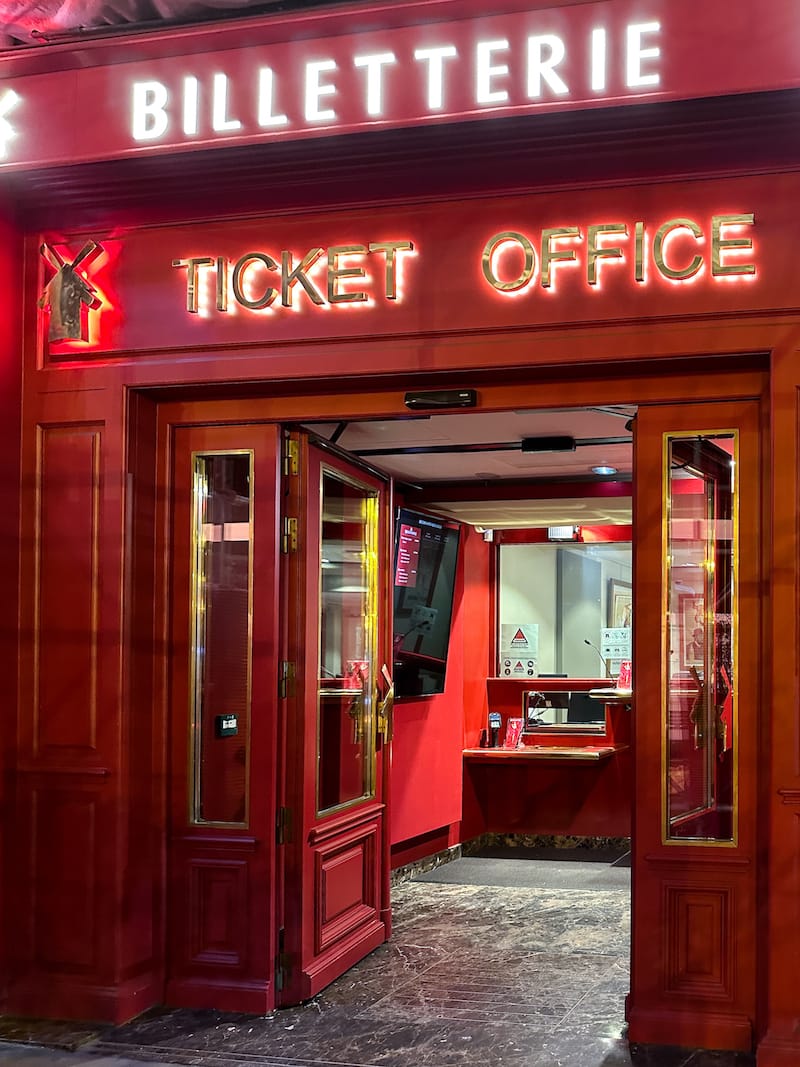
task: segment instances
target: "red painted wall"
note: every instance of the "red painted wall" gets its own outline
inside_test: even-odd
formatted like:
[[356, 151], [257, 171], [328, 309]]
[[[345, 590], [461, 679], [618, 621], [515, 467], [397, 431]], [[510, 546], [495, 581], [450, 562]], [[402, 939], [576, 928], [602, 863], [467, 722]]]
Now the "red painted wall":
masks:
[[[23, 243], [7, 205], [0, 200], [0, 291], [3, 295], [3, 309], [0, 315], [0, 452], [4, 459], [0, 467], [0, 499], [4, 502], [0, 512], [0, 585], [3, 589], [3, 610], [0, 616], [0, 660], [2, 664], [4, 717], [0, 737], [0, 812], [10, 813], [11, 798], [6, 796], [9, 761], [15, 745], [17, 702], [17, 649], [19, 529], [19, 478], [21, 365], [19, 357], [19, 344], [21, 328], [22, 299], [18, 283]], [[0, 1004], [5, 1002], [7, 979], [6, 969], [8, 956], [4, 941], [0, 940]], [[0, 862], [6, 858], [6, 819], [0, 821]], [[5, 871], [0, 867], [0, 915], [6, 909]]]
[[[462, 760], [465, 732], [474, 733], [485, 721], [486, 675], [488, 666], [489, 610], [488, 560], [490, 546], [469, 526], [462, 529], [451, 636], [444, 693], [424, 699], [401, 700], [395, 707], [392, 774], [391, 842], [397, 858], [406, 850], [394, 846], [461, 821]], [[438, 850], [432, 845], [425, 853]]]

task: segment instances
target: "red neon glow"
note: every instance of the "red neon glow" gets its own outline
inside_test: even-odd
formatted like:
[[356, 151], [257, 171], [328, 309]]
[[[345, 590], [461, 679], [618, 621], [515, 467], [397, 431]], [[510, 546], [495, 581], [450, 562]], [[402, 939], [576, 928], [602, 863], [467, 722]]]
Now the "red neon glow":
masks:
[[[313, 249], [289, 249], [278, 252], [250, 251], [232, 257], [212, 255], [206, 250], [184, 256], [175, 263], [196, 262], [196, 313], [191, 313], [192, 318], [206, 320], [216, 315], [272, 316], [285, 312], [304, 315], [310, 311], [322, 313], [340, 309], [375, 309], [380, 302], [402, 303], [407, 289], [409, 261], [419, 255], [416, 241], [387, 241], [370, 245], [353, 242], [330, 246], [322, 251], [302, 273], [319, 304], [299, 278], [287, 283], [287, 304], [282, 301], [282, 286], [285, 276], [293, 273]], [[183, 290], [182, 303], [187, 305], [189, 277], [185, 266], [175, 274]], [[238, 282], [241, 296], [253, 303], [269, 300], [261, 307], [248, 307], [235, 297], [234, 279]], [[341, 299], [350, 294], [364, 294], [364, 299]], [[381, 245], [406, 245], [411, 247], [392, 247], [389, 251]], [[220, 281], [217, 273], [223, 268], [226, 276]], [[331, 293], [340, 299], [329, 299], [329, 281], [332, 287]], [[357, 250], [337, 252], [340, 247], [350, 249], [357, 245]], [[342, 273], [351, 269], [360, 271], [354, 274]]]
[[[579, 249], [575, 247], [565, 248], [561, 247], [562, 242], [573, 242], [583, 244], [585, 237], [580, 227], [575, 227], [579, 231], [575, 234], [554, 234], [549, 238], [550, 252], [550, 282], [548, 286], [542, 285], [543, 291], [551, 295], [556, 295], [558, 290], [557, 281], [560, 270], [570, 268], [574, 270], [582, 265], [579, 259]], [[544, 238], [541, 253], [542, 262], [545, 257]], [[562, 253], [568, 254], [562, 258]]]
[[514, 283], [514, 288], [499, 290], [504, 296], [513, 298], [526, 295], [527, 288], [536, 281], [538, 274], [538, 257], [532, 247], [533, 261], [529, 270], [525, 270], [526, 258], [526, 249], [518, 239], [507, 237], [498, 242], [494, 247], [489, 257], [489, 268], [493, 277], [504, 284]]
[[607, 269], [616, 268], [623, 270], [628, 262], [628, 244], [635, 239], [631, 232], [625, 232], [621, 229], [597, 233], [595, 244], [598, 253], [613, 249], [619, 249], [621, 254], [612, 256], [598, 255], [595, 260], [596, 281], [592, 283], [587, 281], [591, 290], [601, 292], [603, 291], [603, 276]]
[[[746, 266], [752, 264], [753, 270], [747, 273], [715, 275], [715, 281], [723, 283], [751, 283], [755, 281], [758, 273], [756, 265], [758, 258], [758, 252], [756, 244], [756, 237], [753, 225], [740, 223], [726, 223], [722, 225], [720, 235], [723, 240], [738, 239], [742, 241], [742, 245], [738, 248], [724, 247], [720, 248], [720, 262], [723, 267], [734, 265]], [[730, 211], [730, 215], [736, 214]]]
[[695, 283], [705, 275], [707, 267], [705, 253], [707, 249], [705, 233], [697, 237], [687, 225], [676, 225], [665, 234], [662, 244], [663, 263], [669, 268], [676, 271], [689, 270], [699, 257], [699, 264], [693, 274], [683, 278], [671, 278], [658, 267], [658, 272], [665, 281], [672, 285], [683, 286], [688, 282]]
[[[39, 324], [40, 347], [49, 351], [53, 357], [84, 356], [90, 350], [113, 347], [121, 317], [113, 281], [114, 267], [120, 255], [121, 241], [104, 237], [102, 243], [103, 250], [86, 272], [79, 269], [77, 273], [89, 283], [100, 303], [99, 307], [89, 310], [87, 315], [88, 341], [75, 340], [47, 341], [48, 313], [40, 313]], [[73, 258], [77, 242], [65, 243], [51, 240], [50, 244], [67, 262]]]
[[[529, 296], [534, 288], [553, 294], [558, 293], [561, 269], [577, 270], [589, 291], [602, 291], [609, 269], [612, 277], [627, 277], [635, 286], [655, 284], [662, 281], [673, 287], [706, 283], [753, 281], [757, 274], [755, 263], [757, 253], [752, 234], [753, 216], [715, 214], [704, 224], [677, 216], [667, 221], [594, 223], [585, 227], [574, 224], [526, 232], [512, 230], [502, 231], [485, 241], [483, 257], [483, 280], [505, 299]], [[607, 231], [594, 228], [611, 225]], [[739, 216], [751, 221], [738, 223]], [[683, 276], [671, 278], [669, 271]], [[712, 269], [712, 261], [720, 265]], [[575, 232], [556, 232], [560, 229]]]

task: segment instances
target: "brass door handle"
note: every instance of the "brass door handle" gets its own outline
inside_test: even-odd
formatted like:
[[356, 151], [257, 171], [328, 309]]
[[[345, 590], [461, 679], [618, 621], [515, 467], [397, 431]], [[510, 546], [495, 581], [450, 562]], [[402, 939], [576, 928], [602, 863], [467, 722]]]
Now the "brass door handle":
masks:
[[353, 743], [358, 744], [363, 740], [364, 726], [365, 694], [362, 689], [354, 693], [349, 707], [348, 712], [353, 721]]
[[377, 701], [377, 723], [378, 731], [386, 742], [391, 741], [393, 733], [393, 716], [394, 694], [394, 688], [392, 685], [387, 691], [383, 699]]

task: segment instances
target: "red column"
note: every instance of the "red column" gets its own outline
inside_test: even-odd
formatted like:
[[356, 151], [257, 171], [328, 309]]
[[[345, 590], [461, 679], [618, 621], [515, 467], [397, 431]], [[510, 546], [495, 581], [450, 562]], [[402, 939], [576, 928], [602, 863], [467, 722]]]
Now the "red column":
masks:
[[800, 1061], [800, 994], [796, 980], [796, 963], [800, 949], [800, 690], [798, 686], [798, 583], [800, 491], [798, 472], [800, 432], [800, 333], [795, 326], [785, 344], [773, 352], [771, 493], [772, 501], [771, 542], [771, 618], [765, 619], [764, 675], [772, 681], [764, 693], [762, 751], [770, 757], [763, 767], [765, 783], [762, 793], [762, 831], [769, 855], [760, 873], [763, 923], [759, 941], [767, 948], [762, 964], [762, 1012], [765, 1032], [757, 1052], [758, 1067], [795, 1067]]
[[[9, 204], [0, 197], [0, 290], [4, 309], [0, 318], [0, 454], [3, 458], [0, 464], [0, 586], [3, 590], [3, 609], [0, 615], [0, 660], [3, 680], [2, 723], [0, 730], [0, 811], [8, 813], [8, 772], [16, 736], [18, 567], [19, 545], [19, 448], [21, 365], [20, 343], [22, 299], [22, 241]], [[7, 816], [0, 824], [0, 914], [7, 915], [6, 878], [9, 870], [7, 836], [10, 820]], [[0, 1007], [5, 1001], [8, 976], [7, 971], [8, 953], [4, 930], [0, 927]]]

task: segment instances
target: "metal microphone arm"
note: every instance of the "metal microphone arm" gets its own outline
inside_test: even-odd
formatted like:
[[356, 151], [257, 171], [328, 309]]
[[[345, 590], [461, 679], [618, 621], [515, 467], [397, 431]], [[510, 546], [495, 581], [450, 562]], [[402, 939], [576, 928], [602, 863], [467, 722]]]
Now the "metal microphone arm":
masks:
[[594, 650], [600, 659], [603, 666], [604, 676], [608, 676], [608, 663], [606, 659], [602, 654], [597, 646], [588, 639], [584, 639], [584, 643]]

